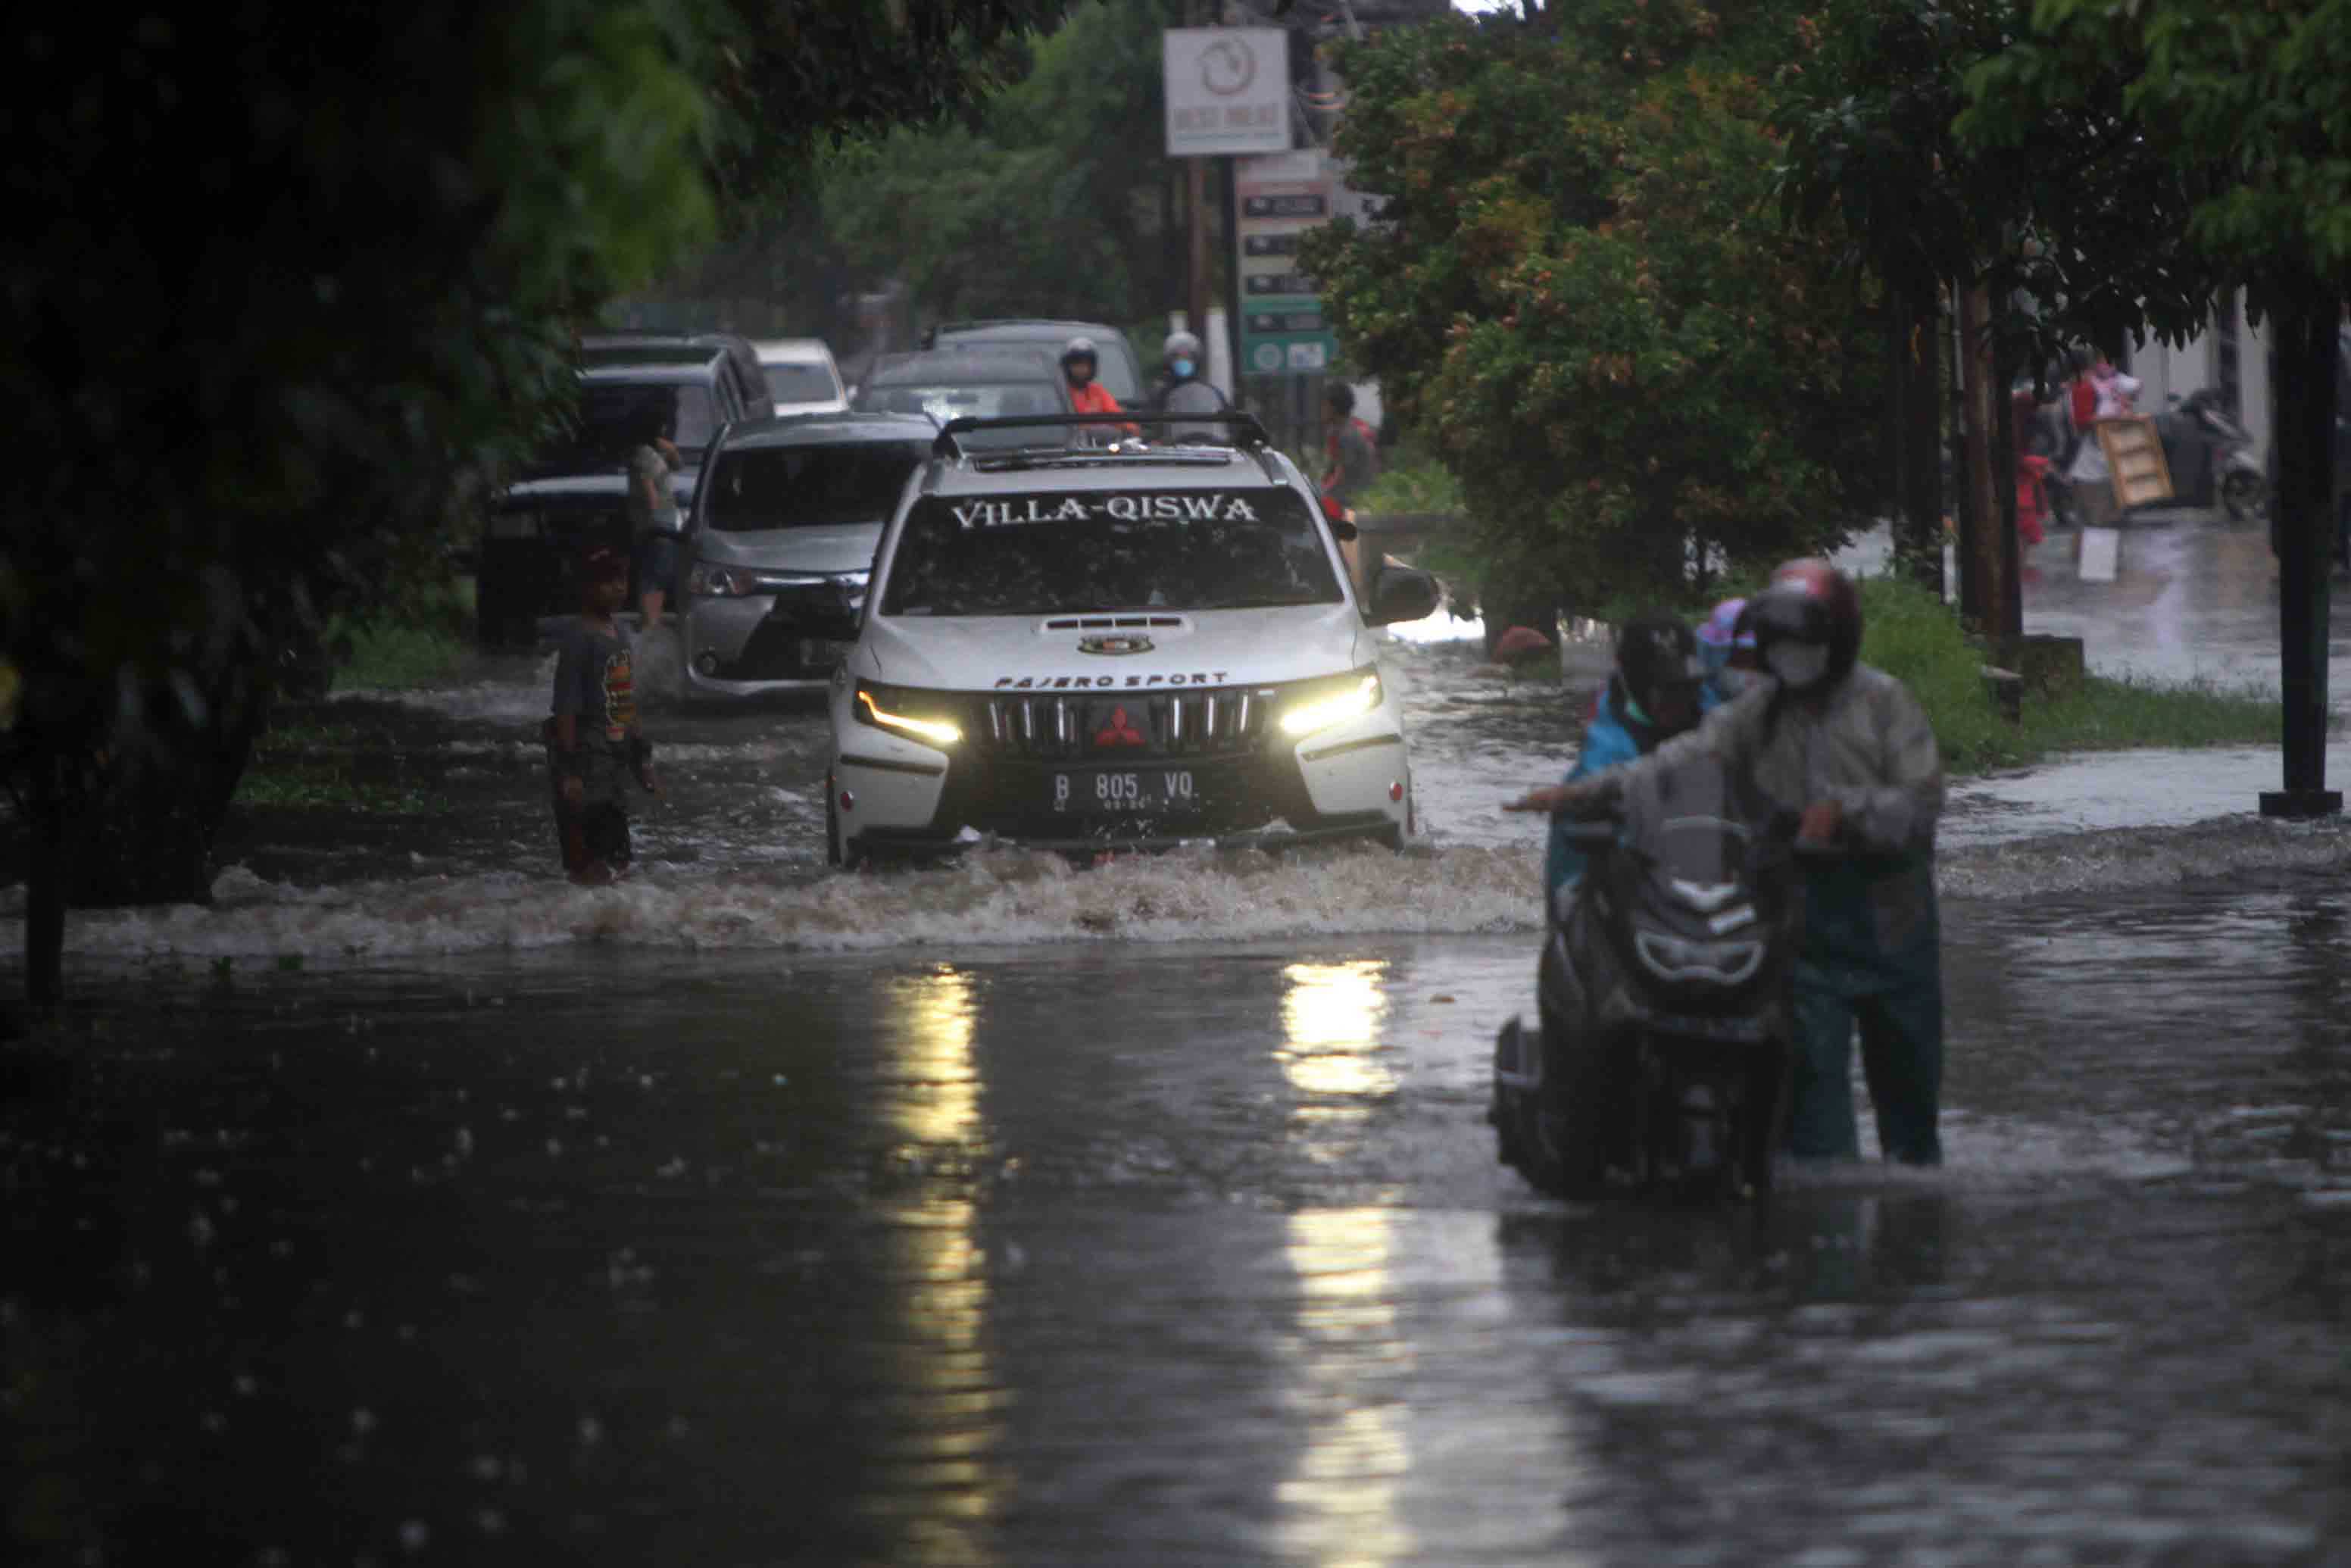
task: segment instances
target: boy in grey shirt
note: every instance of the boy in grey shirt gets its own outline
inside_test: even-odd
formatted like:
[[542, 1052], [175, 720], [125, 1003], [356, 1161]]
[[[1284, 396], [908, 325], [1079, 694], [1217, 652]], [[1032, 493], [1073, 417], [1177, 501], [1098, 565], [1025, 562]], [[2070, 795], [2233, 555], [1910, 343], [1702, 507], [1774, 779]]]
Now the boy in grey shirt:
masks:
[[600, 546], [582, 558], [583, 601], [581, 615], [560, 635], [549, 718], [544, 731], [549, 756], [552, 804], [564, 867], [577, 884], [604, 886], [628, 867], [632, 857], [624, 783], [630, 774], [648, 792], [659, 793], [659, 784], [651, 766], [651, 748], [639, 731], [633, 681], [633, 642], [615, 613], [626, 600], [628, 562], [618, 551]]

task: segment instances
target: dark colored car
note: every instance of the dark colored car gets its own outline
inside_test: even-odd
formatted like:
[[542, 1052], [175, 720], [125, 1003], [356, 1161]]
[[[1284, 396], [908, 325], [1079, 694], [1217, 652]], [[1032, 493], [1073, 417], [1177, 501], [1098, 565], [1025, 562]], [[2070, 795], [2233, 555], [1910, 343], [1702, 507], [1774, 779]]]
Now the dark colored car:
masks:
[[[920, 351], [883, 357], [867, 374], [852, 406], [856, 412], [925, 414], [940, 424], [958, 416], [987, 418], [1071, 413], [1064, 381], [1053, 358], [1040, 351], [1019, 348], [985, 347]], [[1024, 437], [1021, 431], [982, 432], [966, 441], [968, 445], [1018, 445]]]
[[765, 372], [755, 346], [747, 339], [732, 333], [714, 332], [684, 334], [629, 331], [585, 335], [580, 340], [581, 368], [701, 361], [714, 348], [726, 356], [722, 376], [732, 382], [745, 418], [766, 418], [774, 412]]
[[1148, 402], [1139, 361], [1130, 341], [1118, 329], [1102, 323], [1045, 319], [989, 319], [943, 323], [925, 332], [922, 347], [939, 350], [984, 346], [1015, 346], [1042, 351], [1056, 366], [1067, 340], [1073, 336], [1088, 336], [1097, 347], [1099, 382], [1123, 407], [1139, 409]]
[[607, 543], [634, 555], [626, 507], [628, 461], [646, 411], [661, 411], [670, 423], [684, 465], [670, 478], [682, 516], [690, 506], [704, 452], [723, 430], [747, 418], [728, 353], [717, 345], [647, 340], [599, 348], [580, 371], [580, 404], [570, 430], [535, 457], [521, 479], [493, 506], [476, 559], [476, 632], [483, 646], [528, 646], [537, 641], [540, 621], [577, 612], [577, 590], [572, 576], [578, 554], [590, 543]]
[[[625, 500], [628, 477], [624, 467], [615, 465], [593, 472], [545, 475], [517, 482], [499, 497], [487, 517], [476, 559], [476, 622], [478, 643], [486, 648], [529, 648], [538, 644], [547, 620], [578, 612], [580, 591], [577, 574], [579, 557], [592, 544], [605, 544], [629, 553], [632, 540]], [[696, 475], [689, 468], [671, 477], [682, 514], [691, 503]], [[637, 586], [632, 580], [629, 602], [636, 601]]]

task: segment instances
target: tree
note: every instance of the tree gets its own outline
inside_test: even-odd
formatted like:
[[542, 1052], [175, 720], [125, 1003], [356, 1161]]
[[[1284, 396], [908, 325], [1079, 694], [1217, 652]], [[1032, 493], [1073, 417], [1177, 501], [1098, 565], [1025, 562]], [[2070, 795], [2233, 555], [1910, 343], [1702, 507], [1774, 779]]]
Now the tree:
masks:
[[1355, 184], [1384, 198], [1380, 222], [1362, 228], [1343, 222], [1311, 237], [1305, 252], [1350, 364], [1380, 380], [1384, 402], [1432, 444], [1461, 483], [1484, 549], [1503, 576], [1544, 582], [1589, 608], [1638, 597], [1684, 599], [1717, 565], [1740, 571], [1835, 545], [1856, 517], [1850, 481], [1864, 474], [1876, 361], [1854, 348], [1867, 298], [1836, 272], [1837, 242], [1786, 233], [1769, 214], [1770, 172], [1779, 160], [1770, 83], [1748, 65], [1796, 48], [1792, 16], [1761, 5], [1719, 15], [1690, 5], [1635, 3], [1544, 13], [1541, 24], [1452, 21], [1384, 36], [1342, 53], [1351, 105], [1337, 141]]
[[0, 546], [0, 763], [28, 855], [27, 995], [38, 1006], [57, 999], [66, 901], [204, 898], [209, 843], [284, 664], [332, 613], [377, 610], [439, 574], [453, 520], [568, 406], [576, 324], [716, 231], [715, 188], [749, 189], [746, 167], [801, 155], [820, 136], [937, 114], [972, 101], [1018, 31], [1059, 18], [1063, 0], [876, 0], [817, 7], [696, 0], [523, 0], [492, 7], [429, 0], [391, 7], [232, 5], [193, 20], [103, 7], [29, 18], [1, 66], [16, 140], [4, 189], [22, 222], [5, 238], [0, 381], [17, 416]]
[[1113, 0], [1076, 13], [1062, 29], [1038, 43], [1029, 69], [968, 120], [907, 130], [848, 149], [828, 164], [821, 182], [819, 227], [825, 240], [908, 285], [919, 305], [932, 316], [1058, 315], [1128, 324], [1162, 311], [1184, 295], [1183, 169], [1166, 155], [1160, 117], [1136, 109], [1157, 104], [1161, 89], [1163, 29], [1183, 20], [1183, 0]]
[[[2044, 125], [2027, 145], [1964, 144], [1953, 126], [1967, 103], [1966, 74], [2012, 43], [2023, 18], [2016, 0], [1835, 0], [1815, 17], [1819, 47], [1788, 85], [1780, 120], [1790, 135], [1782, 179], [1782, 216], [1802, 229], [1834, 221], [1895, 301], [1896, 405], [1911, 415], [1907, 438], [1895, 443], [1905, 546], [1924, 576], [1939, 582], [1942, 538], [1936, 472], [1939, 401], [1933, 342], [1940, 297], [1985, 301], [1989, 341], [1968, 345], [1969, 361], [1998, 402], [2019, 369], [2041, 375], [2065, 346], [2087, 340], [2118, 351], [2126, 337], [2153, 327], [2175, 341], [2202, 324], [2210, 300], [2184, 237], [2179, 178], [2119, 114], [2121, 85], [2110, 65], [2085, 60], [2076, 114]], [[1996, 584], [1970, 559], [1962, 607], [1996, 632], [2017, 612], [2012, 572]], [[2013, 486], [1997, 486], [1998, 516], [1967, 517], [1972, 537], [1994, 545], [2013, 533]], [[1993, 473], [2009, 472], [2007, 455], [1970, 452]], [[2000, 446], [2005, 419], [1989, 421], [1987, 446]]]
[[[1975, 148], [2026, 148], [2059, 136], [2089, 108], [2119, 137], [2145, 145], [2172, 173], [2196, 288], [2241, 287], [2250, 317], [2273, 322], [2277, 391], [2283, 680], [2286, 710], [2283, 789], [2263, 800], [2263, 810], [2293, 815], [2339, 810], [2340, 797], [2325, 789], [2328, 586], [2339, 326], [2351, 287], [2351, 0], [2278, 0], [2256, 10], [2197, 0], [2035, 0], [2029, 30], [1968, 76], [1971, 103], [1957, 121], [1961, 139]], [[2121, 256], [2105, 284], [2118, 296], [2162, 300], [2167, 279]], [[2080, 211], [2053, 247], [2061, 255], [2081, 247], [2103, 214]], [[2085, 92], [2114, 83], [2113, 106], [2085, 102]], [[2160, 205], [2172, 193], [2160, 187], [2141, 196]]]

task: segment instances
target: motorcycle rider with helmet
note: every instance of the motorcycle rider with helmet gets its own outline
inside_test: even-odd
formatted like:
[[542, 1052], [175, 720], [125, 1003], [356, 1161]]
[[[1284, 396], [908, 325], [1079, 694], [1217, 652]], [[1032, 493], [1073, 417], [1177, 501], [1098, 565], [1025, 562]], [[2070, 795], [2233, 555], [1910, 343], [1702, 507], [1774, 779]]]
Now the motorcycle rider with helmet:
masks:
[[[1165, 378], [1155, 395], [1157, 411], [1167, 413], [1213, 413], [1227, 411], [1231, 406], [1222, 392], [1203, 377], [1204, 365], [1200, 340], [1193, 332], [1179, 329], [1167, 335], [1163, 343]], [[1218, 439], [1224, 433], [1224, 427], [1216, 425], [1175, 425], [1167, 427], [1168, 440]]]
[[[1059, 363], [1064, 377], [1072, 412], [1081, 414], [1115, 414], [1123, 412], [1121, 403], [1098, 380], [1099, 356], [1097, 347], [1090, 336], [1078, 334], [1066, 340]], [[1140, 434], [1139, 428], [1132, 423], [1121, 423], [1110, 427], [1126, 434]]]
[[[1654, 612], [1636, 615], [1618, 629], [1614, 669], [1586, 723], [1577, 758], [1565, 781], [1571, 784], [1650, 753], [1666, 741], [1694, 727], [1717, 699], [1706, 678], [1697, 638], [1687, 625], [1671, 614]], [[1584, 873], [1586, 856], [1568, 841], [1568, 818], [1553, 820], [1546, 857], [1545, 887], [1555, 904], [1562, 891], [1577, 885]]]
[[1942, 1009], [1938, 915], [1933, 876], [1934, 835], [1945, 796], [1939, 750], [1923, 706], [1896, 678], [1857, 661], [1863, 620], [1853, 581], [1824, 560], [1786, 562], [1747, 609], [1768, 678], [1708, 714], [1698, 728], [1626, 765], [1577, 782], [1531, 792], [1506, 809], [1591, 815], [1607, 808], [1643, 771], [1708, 752], [1747, 773], [1761, 794], [1798, 819], [1800, 842], [1827, 846], [1834, 853], [1803, 856], [1803, 932], [1792, 984], [1796, 1057], [1789, 1147], [1799, 1160], [1857, 1158], [1858, 1144], [1848, 1072], [1855, 1022], [1882, 1148], [1889, 1161], [1928, 1166], [1941, 1163], [1938, 1121], [1942, 1053]]

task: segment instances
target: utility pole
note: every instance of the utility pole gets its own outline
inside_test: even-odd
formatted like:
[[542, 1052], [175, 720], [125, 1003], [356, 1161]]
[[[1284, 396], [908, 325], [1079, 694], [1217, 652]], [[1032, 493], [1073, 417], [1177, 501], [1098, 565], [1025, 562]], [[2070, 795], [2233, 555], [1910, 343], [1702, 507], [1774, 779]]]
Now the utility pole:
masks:
[[2279, 486], [2272, 500], [2277, 517], [2283, 748], [2282, 790], [2262, 793], [2259, 806], [2263, 816], [2303, 819], [2340, 813], [2342, 794], [2325, 788], [2331, 566], [2335, 545], [2336, 503], [2332, 486], [2338, 305], [2320, 295], [2313, 305], [2278, 317], [2272, 382], [2279, 465]]
[[[1186, 327], [1202, 340], [1205, 354], [1211, 288], [1211, 270], [1205, 158], [1196, 156], [1185, 158], [1188, 244], [1188, 266], [1186, 300]], [[1190, 0], [1186, 15], [1187, 24], [1196, 26], [1211, 23], [1208, 0]]]

